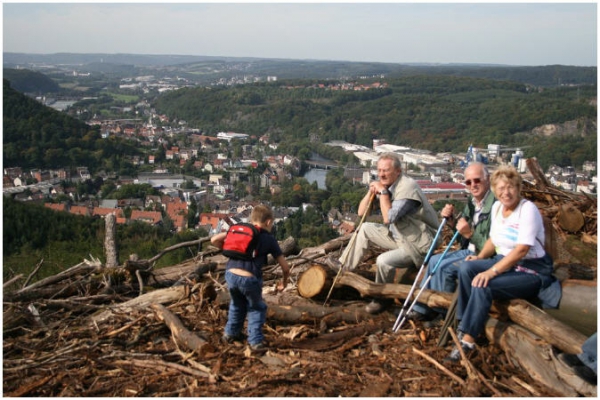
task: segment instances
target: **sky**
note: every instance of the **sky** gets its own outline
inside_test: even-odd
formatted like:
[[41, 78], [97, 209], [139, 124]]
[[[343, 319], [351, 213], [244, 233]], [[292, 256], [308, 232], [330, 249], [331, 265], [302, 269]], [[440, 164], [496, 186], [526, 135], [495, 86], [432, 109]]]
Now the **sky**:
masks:
[[162, 3], [147, 2], [109, 3], [30, 3], [5, 1], [2, 5], [3, 33], [3, 52], [52, 54], [60, 52], [81, 53], [110, 53], [191, 55], [407, 63], [472, 63], [516, 65], [553, 65], [597, 66], [597, 3], [584, 1], [577, 3], [566, 2], [526, 3], [464, 3], [332, 2], [326, 3], [314, 2]]

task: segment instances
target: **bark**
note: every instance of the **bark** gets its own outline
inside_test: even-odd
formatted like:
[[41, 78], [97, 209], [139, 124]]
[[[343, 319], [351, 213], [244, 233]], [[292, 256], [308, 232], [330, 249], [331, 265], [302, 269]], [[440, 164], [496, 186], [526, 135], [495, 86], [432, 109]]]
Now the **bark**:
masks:
[[515, 362], [537, 381], [558, 392], [562, 396], [575, 397], [579, 393], [586, 396], [596, 396], [596, 388], [589, 385], [582, 385], [580, 381], [574, 381], [565, 370], [561, 370], [558, 366], [558, 362], [549, 343], [543, 341], [533, 333], [515, 324], [501, 322], [491, 317], [486, 326], [486, 335], [491, 342], [501, 347], [511, 361]]
[[113, 214], [108, 214], [105, 218], [105, 242], [106, 264], [107, 267], [115, 267], [119, 264], [118, 259], [117, 246], [115, 241], [116, 229], [116, 216]]
[[156, 313], [159, 319], [165, 322], [171, 331], [176, 342], [185, 348], [193, 351], [201, 357], [205, 356], [207, 353], [215, 351], [213, 347], [203, 339], [195, 335], [187, 329], [179, 319], [165, 307], [159, 304], [152, 304], [152, 308]]
[[174, 286], [169, 288], [154, 291], [143, 295], [125, 302], [107, 307], [108, 309], [91, 316], [91, 323], [98, 323], [108, 319], [117, 313], [128, 313], [135, 309], [144, 309], [155, 303], [158, 304], [163, 304], [175, 302], [190, 297], [190, 288], [186, 286]]
[[[524, 300], [516, 299], [505, 303], [494, 302], [492, 312], [500, 312], [508, 316], [511, 320], [538, 335], [562, 351], [572, 353], [581, 353], [581, 344], [585, 341], [586, 336], [563, 323], [553, 318], [548, 314]], [[377, 284], [351, 272], [343, 271], [338, 280], [339, 284], [351, 286], [364, 296], [406, 299], [410, 290], [410, 286], [398, 284]], [[439, 307], [448, 308], [451, 303], [452, 293], [444, 293], [428, 290], [423, 290], [417, 300], [431, 307]], [[415, 290], [411, 302], [417, 295], [419, 290]]]
[[526, 164], [529, 171], [534, 177], [536, 181], [536, 186], [543, 190], [550, 186], [550, 185], [545, 176], [542, 169], [537, 160], [538, 159], [534, 157], [526, 159]]

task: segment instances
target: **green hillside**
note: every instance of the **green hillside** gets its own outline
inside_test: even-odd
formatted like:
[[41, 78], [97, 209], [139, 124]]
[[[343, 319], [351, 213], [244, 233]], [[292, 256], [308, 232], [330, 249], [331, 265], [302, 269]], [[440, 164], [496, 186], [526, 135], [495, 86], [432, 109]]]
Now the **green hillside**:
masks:
[[19, 166], [25, 168], [52, 168], [86, 166], [92, 172], [110, 165], [112, 170], [117, 169], [127, 155], [137, 154], [138, 150], [132, 145], [121, 140], [115, 139], [102, 140], [98, 128], [92, 128], [83, 122], [73, 118], [66, 114], [45, 106], [13, 89], [10, 82], [4, 78], [3, 85], [3, 166]]
[[60, 91], [60, 87], [56, 82], [46, 75], [39, 72], [23, 69], [15, 69], [3, 68], [3, 78], [11, 82], [11, 87], [19, 92], [28, 93], [40, 94], [56, 93]]
[[[385, 88], [362, 90], [332, 90], [326, 85], [334, 85], [329, 81], [322, 81], [323, 89], [309, 81], [290, 81], [239, 86], [234, 88], [195, 88], [183, 89], [163, 95], [156, 102], [157, 111], [186, 122], [191, 126], [200, 127], [206, 132], [231, 131], [257, 135], [270, 134], [272, 139], [283, 144], [284, 148], [306, 147], [311, 137], [321, 143], [333, 140], [342, 140], [371, 147], [373, 139], [384, 139], [389, 143], [414, 147], [437, 152], [463, 152], [471, 144], [481, 148], [491, 143], [513, 146], [529, 146], [525, 152], [537, 156], [543, 166], [564, 161], [579, 166], [583, 161], [596, 159], [596, 106], [589, 103], [596, 98], [596, 86], [564, 87], [540, 90], [515, 82], [448, 76], [413, 76], [380, 81], [388, 84]], [[580, 121], [580, 129], [567, 137], [543, 137], [530, 134], [533, 128], [546, 124], [558, 124], [575, 120]], [[565, 153], [575, 153], [577, 158], [565, 160]]]

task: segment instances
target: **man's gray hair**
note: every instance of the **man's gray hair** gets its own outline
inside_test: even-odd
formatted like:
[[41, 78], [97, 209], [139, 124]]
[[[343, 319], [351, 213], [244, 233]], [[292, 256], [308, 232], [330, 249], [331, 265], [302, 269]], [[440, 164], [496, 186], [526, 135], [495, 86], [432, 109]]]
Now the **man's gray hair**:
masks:
[[401, 166], [401, 161], [398, 155], [398, 154], [391, 152], [385, 152], [380, 155], [378, 161], [386, 159], [388, 160], [392, 160], [393, 162], [393, 167], [396, 169], [401, 169], [402, 165]]

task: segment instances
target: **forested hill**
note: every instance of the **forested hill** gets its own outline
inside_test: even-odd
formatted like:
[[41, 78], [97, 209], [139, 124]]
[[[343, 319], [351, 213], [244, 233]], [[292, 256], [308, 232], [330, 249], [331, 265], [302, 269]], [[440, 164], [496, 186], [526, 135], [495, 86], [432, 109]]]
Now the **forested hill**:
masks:
[[[307, 147], [310, 138], [322, 143], [332, 140], [342, 140], [371, 147], [373, 138], [385, 139], [389, 143], [414, 147], [437, 152], [449, 151], [462, 153], [471, 144], [481, 148], [490, 143], [514, 146], [530, 145], [525, 152], [537, 156], [543, 166], [553, 163], [564, 165], [580, 165], [584, 160], [596, 160], [596, 85], [538, 90], [520, 83], [484, 79], [444, 76], [414, 76], [403, 78], [378, 80], [384, 87], [365, 90], [346, 90], [330, 81], [289, 81], [238, 86], [234, 88], [197, 88], [183, 89], [160, 96], [156, 104], [157, 111], [200, 128], [206, 132], [230, 131], [258, 135], [269, 134], [273, 140], [291, 148]], [[547, 124], [561, 124], [568, 121], [578, 121], [578, 130], [573, 135], [549, 137], [538, 136], [531, 133], [534, 128]], [[367, 85], [374, 82], [359, 81], [356, 85]]]
[[60, 91], [60, 87], [56, 82], [46, 75], [39, 72], [26, 69], [15, 69], [3, 68], [3, 78], [9, 81], [12, 88], [20, 92], [27, 93], [41, 93], [45, 94], [50, 93], [55, 93]]
[[4, 68], [16, 68], [17, 66], [41, 64], [79, 66], [80, 71], [127, 72], [131, 75], [153, 74], [160, 70], [170, 70], [195, 82], [208, 82], [227, 75], [227, 70], [233, 74], [267, 75], [276, 76], [280, 79], [297, 79], [301, 78], [320, 79], [340, 79], [344, 77], [371, 76], [384, 76], [392, 78], [420, 75], [438, 75], [471, 77], [500, 80], [509, 80], [539, 86], [551, 87], [565, 85], [595, 84], [597, 80], [597, 68], [564, 65], [522, 66], [487, 64], [436, 64], [416, 63], [406, 64], [392, 63], [319, 60], [271, 59], [241, 57], [170, 55], [67, 53], [41, 54], [32, 54], [4, 52], [3, 57]]
[[116, 166], [126, 154], [137, 154], [137, 150], [131, 145], [117, 139], [101, 140], [98, 129], [93, 129], [83, 122], [73, 118], [66, 114], [45, 106], [13, 89], [8, 80], [3, 79], [3, 163], [5, 167], [18, 166], [25, 168], [52, 168], [85, 166], [94, 171], [102, 167], [104, 163], [112, 163]]

